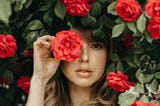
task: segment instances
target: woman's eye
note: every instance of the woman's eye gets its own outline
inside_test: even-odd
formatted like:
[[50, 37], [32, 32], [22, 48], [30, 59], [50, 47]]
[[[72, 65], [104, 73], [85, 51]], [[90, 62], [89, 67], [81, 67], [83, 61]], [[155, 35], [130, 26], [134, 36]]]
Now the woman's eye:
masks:
[[95, 49], [99, 49], [103, 48], [103, 44], [101, 43], [93, 43], [92, 45], [91, 43], [91, 48]]

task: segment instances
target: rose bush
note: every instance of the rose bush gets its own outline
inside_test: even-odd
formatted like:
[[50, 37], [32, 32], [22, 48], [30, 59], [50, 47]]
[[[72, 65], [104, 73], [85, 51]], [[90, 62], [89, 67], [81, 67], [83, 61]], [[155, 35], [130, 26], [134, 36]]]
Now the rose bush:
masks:
[[[134, 82], [134, 86], [122, 86], [122, 89], [118, 96], [117, 106], [129, 106], [133, 105], [155, 106], [159, 105], [160, 97], [159, 98], [160, 90], [160, 57], [159, 53], [160, 49], [159, 28], [159, 15], [160, 6], [159, 0], [40, 0], [42, 1], [34, 0], [1, 0], [0, 7], [0, 34], [6, 35], [0, 38], [0, 58], [0, 105], [4, 106], [25, 106], [26, 100], [28, 93], [24, 91], [28, 89], [29, 81], [22, 77], [31, 77], [33, 72], [33, 42], [39, 37], [47, 34], [54, 35], [59, 31], [66, 30], [75, 25], [81, 25], [85, 28], [92, 28], [93, 38], [99, 40], [105, 38], [107, 31], [111, 32], [111, 39], [115, 47], [113, 53], [108, 55], [111, 61], [106, 70], [106, 73], [113, 72], [113, 76], [109, 78], [111, 87], [121, 86], [123, 84], [115, 83], [122, 81], [125, 85], [127, 81]], [[9, 33], [15, 40], [12, 39], [8, 44], [5, 39]], [[117, 75], [118, 70], [121, 70], [122, 74]], [[122, 76], [128, 76], [127, 80], [123, 80], [127, 77]], [[21, 79], [20, 83], [17, 82]]]
[[61, 60], [71, 61], [76, 59], [80, 55], [82, 46], [82, 39], [78, 32], [74, 30], [70, 30], [72, 31], [61, 31], [57, 33], [56, 33], [55, 37], [56, 36], [54, 40], [52, 42], [52, 46], [53, 54], [56, 59]]
[[[122, 43], [124, 44], [117, 45], [118, 47], [119, 54], [116, 53], [111, 55], [111, 60], [112, 58], [113, 63], [109, 66], [108, 71], [117, 70], [123, 70], [123, 73], [125, 73], [130, 77], [128, 77], [130, 81], [135, 82], [135, 86], [132, 87], [119, 95], [118, 105], [122, 106], [130, 106], [131, 104], [136, 105], [152, 106], [153, 105], [157, 106], [158, 105], [159, 97], [156, 96], [160, 94], [159, 90], [160, 88], [159, 81], [159, 70], [158, 65], [160, 61], [159, 60], [159, 56], [155, 55], [159, 49], [158, 45], [156, 44], [159, 44], [159, 22], [157, 18], [155, 18], [157, 13], [158, 13], [159, 5], [157, 5], [156, 1], [152, 0], [146, 1], [131, 0], [127, 1], [123, 0], [117, 0], [109, 5], [108, 9], [108, 13], [113, 14], [111, 15], [116, 16], [116, 18], [114, 22], [116, 23], [113, 27], [112, 33], [112, 37], [120, 43], [124, 42]], [[132, 47], [126, 49], [126, 42], [128, 41], [127, 45], [128, 44], [133, 44]], [[125, 16], [128, 12], [129, 13], [130, 19], [134, 19], [132, 20], [127, 20]], [[117, 9], [117, 5], [119, 5], [120, 3], [121, 5], [124, 9], [120, 10], [121, 9]], [[132, 97], [131, 98], [128, 102], [124, 102], [128, 97]], [[144, 102], [137, 102], [135, 101], [140, 101], [139, 100]], [[151, 10], [150, 6], [152, 6], [152, 10]], [[135, 1], [136, 5], [133, 3]], [[134, 9], [130, 7], [132, 7], [133, 5]], [[154, 11], [155, 15], [153, 16]], [[123, 14], [119, 14], [122, 13], [123, 11]], [[127, 36], [130, 35], [130, 37]], [[152, 11], [152, 15], [151, 14]]]

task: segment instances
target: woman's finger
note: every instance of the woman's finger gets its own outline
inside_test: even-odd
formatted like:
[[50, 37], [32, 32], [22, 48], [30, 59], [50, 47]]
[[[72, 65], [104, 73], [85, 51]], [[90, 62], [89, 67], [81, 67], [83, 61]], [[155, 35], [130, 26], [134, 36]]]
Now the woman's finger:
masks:
[[44, 41], [51, 42], [53, 39], [54, 38], [50, 35], [44, 35], [46, 36], [39, 37], [38, 40], [43, 40]]
[[37, 46], [41, 48], [45, 48], [44, 47], [48, 49], [52, 48], [51, 47], [51, 44], [48, 42], [41, 40], [36, 40], [38, 41], [34, 42], [34, 48], [38, 47]]

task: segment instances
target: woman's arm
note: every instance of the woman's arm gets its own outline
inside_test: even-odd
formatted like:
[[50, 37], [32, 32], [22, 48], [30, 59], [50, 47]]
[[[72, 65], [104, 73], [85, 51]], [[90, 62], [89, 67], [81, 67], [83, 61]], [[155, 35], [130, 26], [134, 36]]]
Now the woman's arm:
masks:
[[28, 100], [27, 101], [26, 106], [44, 106], [44, 101], [45, 89], [46, 85], [49, 80], [55, 73], [59, 65], [60, 61], [55, 59], [50, 55], [52, 55], [51, 48], [51, 43], [53, 39], [53, 37], [48, 35], [38, 38], [38, 39], [34, 44], [34, 70], [33, 75], [31, 81], [30, 91], [28, 96]]
[[45, 91], [44, 93], [45, 89], [45, 85], [44, 81], [39, 79], [33, 78], [32, 77], [31, 82], [30, 91], [28, 97], [27, 103], [26, 106], [44, 106], [44, 97], [45, 93], [44, 95]]

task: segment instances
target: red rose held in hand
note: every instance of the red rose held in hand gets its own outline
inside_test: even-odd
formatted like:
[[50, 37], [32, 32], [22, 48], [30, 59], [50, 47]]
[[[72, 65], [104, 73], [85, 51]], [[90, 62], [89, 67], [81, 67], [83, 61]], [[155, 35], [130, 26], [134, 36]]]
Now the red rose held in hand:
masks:
[[159, 21], [160, 23], [160, 0], [148, 0], [148, 2], [146, 6], [145, 5], [145, 9], [148, 15], [155, 20]]
[[11, 35], [6, 35], [0, 34], [0, 58], [4, 58], [13, 57], [15, 55], [17, 48], [16, 42], [15, 38]]
[[27, 93], [29, 93], [30, 83], [30, 79], [31, 81], [30, 77], [25, 76], [21, 76], [18, 80], [17, 82], [19, 87], [25, 91]]
[[65, 31], [61, 31], [57, 33], [55, 38], [52, 42], [52, 47], [53, 53], [56, 59], [61, 60], [72, 61], [76, 59], [80, 55], [82, 46], [82, 39], [77, 31], [73, 30], [67, 31], [63, 30]]
[[125, 75], [119, 71], [117, 73], [111, 72], [110, 71], [107, 75], [107, 78], [106, 78], [108, 82], [108, 85], [112, 87], [114, 89], [119, 91], [120, 92], [125, 92], [123, 91], [127, 90], [132, 86], [134, 86], [134, 83], [128, 81], [128, 77], [129, 76]]
[[153, 39], [157, 40], [160, 39], [160, 22], [158, 22], [154, 20], [149, 20], [149, 23], [147, 27], [148, 31], [151, 35]]
[[118, 0], [116, 6], [116, 10], [119, 16], [120, 17], [124, 20], [130, 22], [137, 20], [141, 13], [141, 8], [139, 4], [136, 0]]

